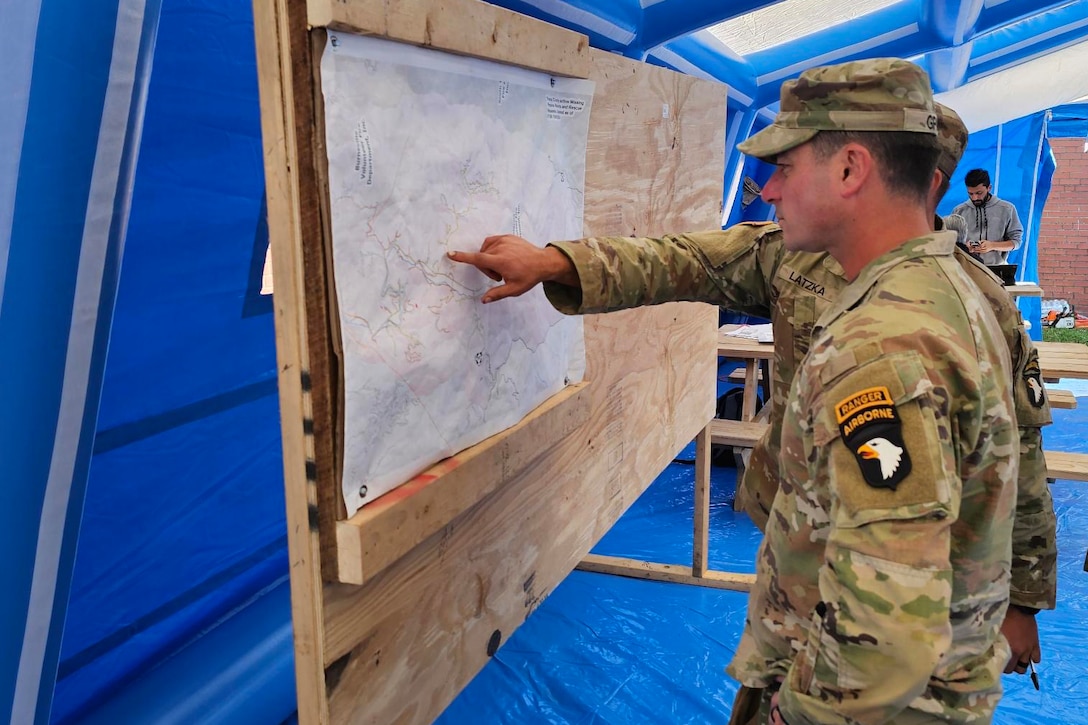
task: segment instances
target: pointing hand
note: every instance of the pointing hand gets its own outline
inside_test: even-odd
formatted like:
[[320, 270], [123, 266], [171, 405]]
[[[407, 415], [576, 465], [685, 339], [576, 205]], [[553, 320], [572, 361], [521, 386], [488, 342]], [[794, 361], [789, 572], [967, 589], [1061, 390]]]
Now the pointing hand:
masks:
[[513, 235], [497, 235], [486, 238], [479, 252], [450, 251], [447, 256], [455, 261], [473, 265], [491, 279], [504, 283], [489, 290], [482, 298], [483, 304], [523, 294], [544, 281], [554, 281], [575, 286], [579, 283], [572, 263], [564, 254], [554, 247], [540, 248], [520, 237]]

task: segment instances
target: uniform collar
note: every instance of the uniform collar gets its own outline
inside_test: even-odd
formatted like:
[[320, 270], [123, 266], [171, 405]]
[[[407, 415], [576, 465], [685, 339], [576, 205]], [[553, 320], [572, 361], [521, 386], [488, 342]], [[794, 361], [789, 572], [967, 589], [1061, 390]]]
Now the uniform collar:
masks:
[[937, 231], [908, 241], [870, 262], [860, 273], [857, 278], [842, 291], [835, 303], [824, 313], [816, 324], [814, 332], [825, 327], [844, 312], [857, 304], [880, 279], [887, 272], [905, 261], [925, 257], [951, 256], [954, 252], [957, 235], [955, 231]]

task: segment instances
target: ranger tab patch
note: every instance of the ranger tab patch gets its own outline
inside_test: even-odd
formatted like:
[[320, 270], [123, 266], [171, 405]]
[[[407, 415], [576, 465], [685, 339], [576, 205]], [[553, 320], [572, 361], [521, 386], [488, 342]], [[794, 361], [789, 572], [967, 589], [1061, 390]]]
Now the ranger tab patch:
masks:
[[845, 444], [853, 451], [865, 482], [875, 488], [888, 488], [894, 491], [900, 482], [910, 473], [911, 467], [910, 457], [902, 437], [902, 425], [888, 387], [879, 386], [862, 390], [836, 403], [835, 410], [838, 424]]

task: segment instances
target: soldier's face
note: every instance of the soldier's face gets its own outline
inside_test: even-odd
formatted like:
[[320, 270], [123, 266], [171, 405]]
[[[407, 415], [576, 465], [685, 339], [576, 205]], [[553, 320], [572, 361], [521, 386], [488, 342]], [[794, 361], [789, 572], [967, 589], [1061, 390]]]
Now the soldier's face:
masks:
[[765, 202], [775, 206], [777, 220], [783, 231], [783, 242], [787, 249], [799, 251], [825, 252], [833, 238], [834, 218], [830, 188], [830, 162], [819, 158], [812, 150], [810, 142], [780, 154], [776, 159], [776, 169], [763, 188], [761, 196]]

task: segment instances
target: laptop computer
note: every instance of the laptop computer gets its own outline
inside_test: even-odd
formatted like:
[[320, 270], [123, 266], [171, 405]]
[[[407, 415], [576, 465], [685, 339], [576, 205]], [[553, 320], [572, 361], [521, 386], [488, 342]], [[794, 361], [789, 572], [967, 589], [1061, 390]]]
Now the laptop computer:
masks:
[[1014, 264], [1001, 264], [997, 265], [987, 265], [991, 272], [1001, 279], [1004, 285], [1012, 285], [1016, 284], [1015, 278], [1018, 265]]

